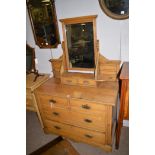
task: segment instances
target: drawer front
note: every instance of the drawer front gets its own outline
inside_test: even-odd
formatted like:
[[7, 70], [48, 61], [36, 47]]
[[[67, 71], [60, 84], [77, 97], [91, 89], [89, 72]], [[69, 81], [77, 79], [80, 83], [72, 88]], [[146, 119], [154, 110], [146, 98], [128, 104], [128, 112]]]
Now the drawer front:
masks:
[[68, 105], [67, 98], [63, 98], [54, 96], [42, 95], [40, 97], [40, 101], [42, 105], [43, 106], [47, 106], [49, 108], [53, 106], [54, 108], [55, 106], [62, 107], [67, 107]]
[[111, 65], [113, 64], [104, 64], [106, 63], [103, 64], [99, 66], [100, 70], [100, 71], [109, 72], [116, 72], [117, 67], [116, 69], [117, 66], [115, 64]]
[[103, 132], [105, 132], [105, 113], [104, 113], [101, 115], [97, 115], [97, 116], [81, 113], [75, 112], [77, 111], [70, 110], [59, 108], [54, 107], [52, 108], [43, 107], [44, 114], [46, 118], [46, 119], [60, 122], [69, 124], [80, 127], [92, 130]]
[[93, 131], [80, 128], [64, 124], [59, 123], [57, 122], [51, 121], [47, 121], [45, 122], [47, 127], [49, 131], [55, 133], [59, 135], [65, 136], [70, 138], [73, 139], [88, 143], [98, 143], [104, 145], [105, 143], [105, 134], [103, 133], [101, 133]]
[[95, 80], [87, 79], [78, 79], [78, 83], [79, 85], [90, 86], [96, 86], [96, 81]]
[[62, 122], [67, 123], [71, 123], [70, 118], [71, 117], [68, 110], [63, 109], [59, 108], [49, 108], [44, 106], [43, 109], [44, 114], [46, 119], [60, 122], [64, 123]]
[[83, 128], [97, 131], [101, 132], [105, 132], [106, 125], [105, 121], [106, 123], [105, 118], [105, 114], [99, 115], [98, 116], [92, 115], [81, 113], [77, 113], [73, 111], [70, 111], [70, 119], [71, 123], [70, 124]]
[[76, 85], [77, 83], [77, 79], [71, 78], [73, 79], [69, 78], [63, 77], [62, 76], [61, 81], [63, 84], [73, 85]]
[[117, 77], [117, 75], [115, 74], [107, 74], [101, 73], [103, 77], [103, 80], [108, 81], [115, 81]]
[[106, 108], [105, 106], [101, 104], [97, 104], [86, 100], [75, 99], [71, 99], [70, 101], [71, 109], [78, 111], [80, 110], [80, 112], [91, 114], [102, 114], [106, 112], [106, 110], [105, 112]]
[[91, 79], [84, 79], [80, 78], [82, 79], [78, 78], [80, 79], [75, 78], [61, 77], [61, 81], [63, 84], [74, 85], [90, 86], [96, 86], [96, 81]]

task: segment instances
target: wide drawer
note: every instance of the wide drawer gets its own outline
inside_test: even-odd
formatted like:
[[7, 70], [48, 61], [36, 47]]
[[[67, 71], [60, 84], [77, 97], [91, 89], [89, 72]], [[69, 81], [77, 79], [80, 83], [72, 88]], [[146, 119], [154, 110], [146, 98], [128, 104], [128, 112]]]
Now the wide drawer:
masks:
[[71, 124], [77, 126], [88, 129], [102, 132], [105, 132], [105, 127], [106, 129], [105, 124], [106, 126], [105, 121], [105, 114], [101, 115], [92, 115], [81, 113], [77, 113], [73, 111], [70, 112], [71, 119], [70, 117], [71, 123]]
[[60, 108], [55, 108], [57, 107], [53, 108], [50, 107], [50, 108], [44, 106], [43, 109], [44, 115], [46, 119], [60, 122], [64, 123], [62, 122], [67, 123], [71, 123], [70, 116], [71, 118], [70, 114], [71, 113], [67, 110]]
[[100, 114], [101, 115], [106, 112], [106, 107], [104, 105], [91, 102], [86, 100], [76, 99], [71, 99], [70, 102], [71, 109], [74, 110], [79, 111], [85, 113], [92, 114], [92, 115], [96, 114]]
[[68, 103], [67, 98], [58, 97], [56, 96], [45, 95], [41, 95], [39, 96], [40, 100], [40, 103], [44, 106], [48, 106], [48, 108], [56, 106], [60, 107], [64, 107], [68, 106]]
[[46, 116], [46, 119], [52, 120], [73, 125], [88, 129], [104, 132], [105, 132], [105, 113], [104, 113], [100, 115], [91, 115], [83, 113], [79, 113], [68, 109], [56, 108], [57, 107], [51, 108], [43, 107], [45, 118]]
[[45, 122], [46, 126], [50, 132], [52, 132], [56, 134], [60, 135], [73, 139], [88, 143], [98, 143], [104, 145], [105, 143], [105, 133], [101, 133], [93, 131], [80, 128], [73, 126], [60, 123], [52, 121], [50, 121], [46, 120]]

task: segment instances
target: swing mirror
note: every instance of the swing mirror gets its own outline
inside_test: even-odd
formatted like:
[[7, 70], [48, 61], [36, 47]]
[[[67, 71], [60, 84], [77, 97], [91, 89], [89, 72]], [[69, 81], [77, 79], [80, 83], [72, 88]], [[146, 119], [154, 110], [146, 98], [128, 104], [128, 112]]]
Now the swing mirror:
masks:
[[95, 66], [96, 45], [96, 23], [95, 18], [98, 16], [88, 16], [84, 17], [79, 17], [59, 20], [63, 23], [62, 24], [64, 37], [65, 49], [65, 53], [67, 68], [69, 70], [82, 70], [89, 71], [94, 70]]

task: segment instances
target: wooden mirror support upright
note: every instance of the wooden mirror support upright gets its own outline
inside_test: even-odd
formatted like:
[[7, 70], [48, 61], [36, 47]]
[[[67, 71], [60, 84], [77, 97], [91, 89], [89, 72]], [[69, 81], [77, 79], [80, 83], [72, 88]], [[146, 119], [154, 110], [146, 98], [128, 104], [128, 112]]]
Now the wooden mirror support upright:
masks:
[[54, 0], [27, 0], [27, 6], [31, 23], [32, 28], [36, 44], [41, 48], [56, 48], [60, 42], [58, 27], [56, 13]]

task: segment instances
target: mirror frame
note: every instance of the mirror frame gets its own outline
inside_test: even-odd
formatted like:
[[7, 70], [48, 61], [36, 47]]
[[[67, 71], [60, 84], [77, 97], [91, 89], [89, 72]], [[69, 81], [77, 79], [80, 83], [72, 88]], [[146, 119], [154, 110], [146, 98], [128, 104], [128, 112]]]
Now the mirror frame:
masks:
[[[95, 71], [96, 62], [97, 52], [97, 42], [96, 27], [96, 21], [97, 15], [91, 15], [93, 16], [88, 16], [76, 17], [72, 18], [62, 19], [58, 20], [62, 23], [63, 36], [64, 42], [64, 46], [63, 50], [65, 58], [64, 61], [65, 59], [65, 63], [68, 71], [74, 71], [72, 70], [83, 71]], [[65, 25], [70, 24], [74, 24], [85, 23], [87, 22], [92, 22], [93, 24], [93, 34], [94, 50], [94, 61], [95, 63], [94, 68], [80, 68], [74, 67], [70, 68], [69, 61], [69, 57], [67, 43], [67, 38], [66, 34]]]
[[121, 15], [116, 14], [110, 11], [106, 6], [104, 0], [98, 0], [101, 8], [104, 13], [108, 16], [114, 19], [120, 20], [127, 19], [129, 18], [129, 14]]
[[60, 39], [58, 25], [56, 13], [55, 4], [55, 0], [50, 0], [51, 4], [51, 7], [53, 15], [53, 22], [55, 26], [56, 30], [55, 31], [55, 36], [56, 40], [57, 40], [55, 44], [51, 45], [53, 44], [47, 44], [49, 45], [43, 44], [38, 40], [37, 41], [37, 37], [35, 31], [34, 23], [32, 17], [31, 8], [30, 10], [31, 6], [30, 0], [26, 0], [27, 7], [28, 11], [29, 17], [30, 20], [33, 33], [36, 44], [41, 48], [57, 48], [58, 44], [62, 43], [60, 41]]

